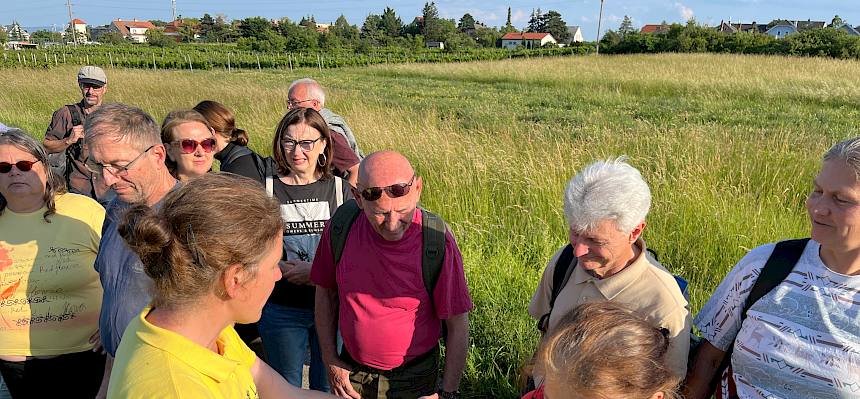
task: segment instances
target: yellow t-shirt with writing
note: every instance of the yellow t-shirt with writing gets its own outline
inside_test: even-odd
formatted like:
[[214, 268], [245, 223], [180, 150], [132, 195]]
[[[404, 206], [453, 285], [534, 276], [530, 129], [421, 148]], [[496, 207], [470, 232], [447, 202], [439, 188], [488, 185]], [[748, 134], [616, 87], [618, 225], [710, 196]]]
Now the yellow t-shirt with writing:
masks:
[[231, 325], [220, 332], [216, 342], [218, 354], [176, 333], [151, 324], [145, 318], [152, 309], [148, 307], [126, 327], [116, 355], [109, 384], [108, 398], [137, 399], [152, 398], [259, 399], [251, 371], [257, 355], [245, 345]]
[[47, 356], [87, 351], [93, 347], [88, 338], [97, 331], [102, 292], [98, 275], [93, 266], [98, 251], [105, 211], [103, 207], [89, 197], [68, 193], [55, 196], [56, 213], [47, 217], [50, 223], [43, 218], [46, 207], [32, 213], [16, 213], [6, 208], [0, 216], [0, 355]]

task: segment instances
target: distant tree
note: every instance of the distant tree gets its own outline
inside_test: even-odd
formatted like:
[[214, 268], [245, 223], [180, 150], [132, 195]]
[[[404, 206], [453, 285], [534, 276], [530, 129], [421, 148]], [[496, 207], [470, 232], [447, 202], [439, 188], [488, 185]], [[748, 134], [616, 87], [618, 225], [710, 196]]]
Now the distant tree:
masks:
[[835, 15], [832, 20], [830, 26], [831, 27], [836, 27], [836, 28], [840, 27], [845, 24], [845, 23], [841, 17], [838, 16], [840, 15]]
[[543, 32], [547, 32], [553, 35], [553, 36], [559, 43], [566, 42], [568, 39], [570, 34], [567, 27], [566, 23], [562, 18], [560, 13], [556, 11], [551, 10], [542, 16], [542, 22]]
[[311, 15], [307, 17], [303, 17], [300, 21], [298, 25], [310, 29], [316, 30], [317, 26], [315, 19], [312, 15]]
[[386, 7], [381, 15], [378, 28], [384, 34], [390, 37], [396, 37], [400, 35], [403, 28], [402, 22], [393, 9], [389, 7]]
[[614, 53], [615, 48], [622, 41], [622, 37], [619, 33], [614, 31], [610, 29], [606, 31], [604, 35], [600, 40], [601, 52]]
[[202, 37], [207, 37], [212, 30], [215, 24], [215, 22], [211, 15], [206, 12], [200, 20], [200, 32], [199, 32]]
[[147, 43], [151, 46], [160, 47], [174, 47], [178, 44], [174, 39], [165, 35], [161, 30], [157, 29], [148, 29], [146, 32]]
[[545, 21], [541, 12], [540, 8], [533, 10], [525, 30], [528, 32], [545, 32], [546, 30]]
[[351, 42], [359, 39], [359, 30], [355, 25], [350, 25], [344, 15], [341, 15], [335, 22], [333, 26], [330, 28], [329, 32], [342, 39], [343, 40]]
[[494, 28], [482, 27], [477, 27], [475, 33], [475, 40], [478, 46], [485, 48], [493, 48], [497, 46], [497, 43], [503, 34]]
[[442, 24], [434, 1], [429, 3], [425, 3], [422, 13], [423, 17], [423, 30], [422, 32], [426, 41], [444, 41], [443, 30]]
[[265, 39], [268, 35], [268, 31], [274, 31], [271, 22], [265, 18], [261, 17], [249, 17], [240, 21], [239, 30], [239, 36], [247, 38]]
[[470, 13], [466, 13], [460, 19], [457, 27], [459, 31], [464, 32], [475, 29], [475, 24], [476, 22], [474, 18]]
[[371, 14], [367, 16], [361, 30], [361, 39], [367, 41], [372, 46], [381, 46], [385, 41], [385, 34], [379, 29], [382, 24], [382, 19], [381, 15]]
[[623, 38], [629, 34], [635, 33], [635, 29], [633, 26], [631, 18], [629, 16], [625, 15], [617, 33]]
[[191, 25], [182, 25], [179, 30], [179, 34], [182, 42], [187, 43], [192, 43], [196, 41], [197, 30]]
[[8, 42], [9, 41], [9, 37], [5, 30], [1, 29], [0, 30], [0, 43], [4, 44]]
[[39, 30], [31, 33], [31, 41], [38, 42], [62, 42], [62, 34], [59, 32], [53, 32], [45, 30]]
[[512, 25], [511, 16], [511, 7], [508, 7], [507, 12], [506, 25], [502, 28], [501, 33], [503, 34], [517, 31], [515, 27]]
[[222, 15], [217, 15], [215, 18], [215, 22], [210, 32], [206, 35], [205, 40], [209, 42], [217, 42], [222, 43], [234, 42], [239, 36], [238, 30], [236, 27], [236, 23], [227, 23], [226, 18]]

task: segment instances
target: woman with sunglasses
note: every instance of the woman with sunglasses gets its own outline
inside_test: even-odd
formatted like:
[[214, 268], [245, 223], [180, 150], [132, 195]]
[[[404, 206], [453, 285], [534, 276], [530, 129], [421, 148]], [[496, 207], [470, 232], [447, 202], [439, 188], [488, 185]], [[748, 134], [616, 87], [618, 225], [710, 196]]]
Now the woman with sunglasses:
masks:
[[[279, 265], [283, 224], [279, 216], [277, 203], [263, 193], [258, 184], [247, 178], [225, 173], [205, 175], [191, 180], [166, 196], [162, 207], [156, 210], [142, 204], [131, 206], [119, 230], [124, 240], [139, 257], [145, 272], [153, 281], [153, 300], [128, 326], [118, 349], [108, 389], [108, 398], [136, 399], [151, 398], [202, 398], [219, 399], [248, 398], [323, 398], [331, 396], [320, 393], [307, 393], [287, 383], [256, 356], [241, 340], [232, 325], [256, 321], [275, 282], [282, 277]], [[244, 212], [235, 212], [234, 205], [243, 204]]]
[[47, 154], [40, 144], [22, 131], [15, 129], [0, 134], [0, 371], [13, 398], [96, 397], [104, 370], [106, 357], [94, 349], [103, 290], [93, 266], [98, 251], [105, 210], [92, 198], [66, 192], [62, 177], [55, 175], [47, 162]]
[[167, 157], [165, 163], [173, 176], [184, 183], [189, 179], [205, 174], [211, 170], [217, 146], [214, 131], [204, 117], [194, 110], [177, 110], [169, 113], [162, 124], [161, 137], [167, 151]]
[[309, 385], [314, 390], [329, 391], [328, 377], [321, 355], [314, 322], [314, 308], [315, 290], [310, 280], [311, 265], [325, 223], [342, 203], [351, 197], [348, 182], [332, 175], [331, 162], [332, 157], [331, 134], [325, 121], [318, 112], [310, 108], [298, 108], [290, 111], [282, 118], [276, 130], [272, 149], [278, 172], [276, 178], [266, 178], [266, 190], [281, 203], [281, 213], [285, 224], [283, 244], [284, 248], [282, 267], [285, 276], [276, 286], [263, 311], [259, 329], [269, 362], [288, 382], [296, 386], [302, 386], [302, 373], [305, 356], [309, 346], [311, 355]]

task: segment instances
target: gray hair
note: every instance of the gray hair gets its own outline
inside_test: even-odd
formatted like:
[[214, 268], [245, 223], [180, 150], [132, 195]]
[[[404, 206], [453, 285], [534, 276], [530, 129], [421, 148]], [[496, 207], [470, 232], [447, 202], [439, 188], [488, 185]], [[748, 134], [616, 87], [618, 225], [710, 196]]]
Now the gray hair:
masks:
[[626, 234], [632, 232], [637, 225], [646, 219], [651, 203], [651, 195], [649, 187], [638, 170], [625, 162], [625, 157], [595, 162], [587, 166], [568, 183], [563, 199], [565, 216], [570, 227], [577, 231], [583, 232], [596, 228], [597, 224], [604, 220], [613, 220], [618, 230]]
[[324, 107], [325, 105], [325, 95], [324, 91], [322, 87], [318, 82], [313, 79], [309, 78], [303, 78], [292, 82], [289, 88], [288, 92], [292, 92], [293, 89], [297, 86], [303, 85], [307, 86], [307, 92], [310, 99], [314, 99], [319, 101], [320, 105]]
[[823, 161], [840, 160], [846, 163], [850, 167], [858, 181], [860, 181], [860, 136], [844, 140], [834, 145], [827, 151], [823, 157]]
[[[48, 155], [45, 149], [33, 138], [20, 129], [12, 128], [0, 133], [0, 145], [10, 145], [30, 154], [42, 163], [44, 169], [46, 174], [46, 187], [43, 199], [46, 205], [47, 209], [43, 215], [46, 222], [51, 223], [48, 217], [56, 212], [55, 196], [66, 192], [65, 182], [62, 177], [55, 174], [48, 161]], [[8, 204], [6, 198], [0, 193], [0, 217]]]
[[85, 133], [85, 142], [99, 141], [104, 135], [110, 137], [117, 141], [127, 140], [139, 150], [161, 143], [160, 130], [159, 126], [151, 116], [139, 108], [119, 103], [101, 105], [99, 108], [87, 117], [84, 127]]

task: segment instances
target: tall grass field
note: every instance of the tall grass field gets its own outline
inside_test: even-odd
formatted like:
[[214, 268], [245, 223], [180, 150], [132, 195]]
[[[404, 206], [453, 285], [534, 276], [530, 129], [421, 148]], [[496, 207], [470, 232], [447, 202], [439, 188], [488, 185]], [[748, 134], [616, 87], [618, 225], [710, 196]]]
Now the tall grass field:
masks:
[[[422, 204], [448, 220], [463, 254], [468, 281], [476, 307], [471, 315], [471, 345], [463, 388], [467, 397], [516, 398], [518, 369], [533, 351], [539, 336], [525, 309], [549, 256], [565, 242], [567, 229], [562, 212], [562, 194], [566, 181], [588, 162], [624, 155], [641, 171], [653, 190], [653, 203], [644, 237], [670, 271], [687, 277], [692, 287], [692, 310], [697, 311], [736, 261], [751, 248], [775, 240], [808, 235], [809, 227], [803, 204], [824, 151], [834, 142], [860, 133], [860, 62], [813, 58], [667, 54], [599, 57], [589, 56], [449, 64], [413, 64], [327, 70], [265, 71], [159, 71], [108, 69], [107, 101], [134, 104], [162, 119], [171, 109], [189, 108], [205, 98], [220, 101], [236, 111], [238, 124], [252, 135], [252, 148], [269, 155], [274, 127], [285, 111], [288, 85], [293, 79], [310, 76], [327, 86], [329, 107], [347, 119], [365, 150], [396, 149], [408, 156], [425, 182]], [[75, 80], [76, 66], [45, 69], [0, 69], [0, 122], [21, 127], [41, 139], [54, 109], [80, 99]]]

